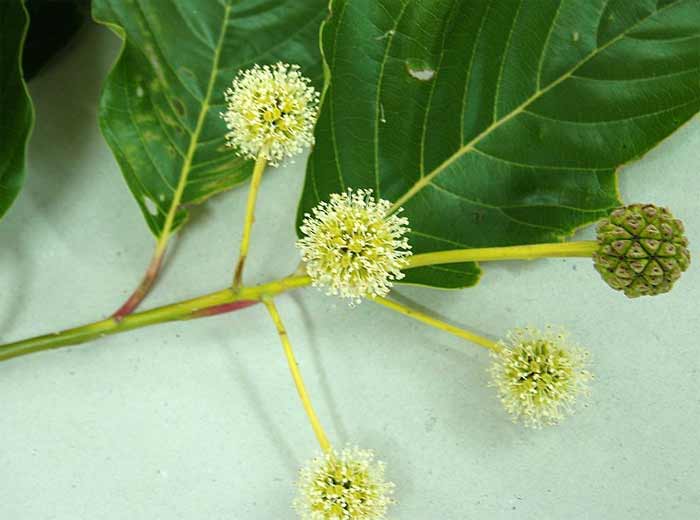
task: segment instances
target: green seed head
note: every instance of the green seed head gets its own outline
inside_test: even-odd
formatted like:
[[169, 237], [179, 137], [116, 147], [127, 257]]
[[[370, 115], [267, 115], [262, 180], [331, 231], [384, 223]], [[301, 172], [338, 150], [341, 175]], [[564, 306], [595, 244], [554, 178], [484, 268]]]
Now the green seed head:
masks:
[[668, 292], [690, 263], [690, 256], [682, 222], [674, 218], [668, 209], [657, 207], [651, 204], [632, 204], [615, 210], [598, 224], [597, 229], [598, 250], [593, 256], [595, 267], [607, 284], [616, 290], [622, 291], [631, 298]]

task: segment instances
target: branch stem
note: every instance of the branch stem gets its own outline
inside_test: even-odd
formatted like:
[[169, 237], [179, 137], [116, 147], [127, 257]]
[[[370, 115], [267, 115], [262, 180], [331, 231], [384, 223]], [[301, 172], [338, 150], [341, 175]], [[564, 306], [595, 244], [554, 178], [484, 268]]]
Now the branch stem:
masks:
[[188, 300], [125, 316], [120, 321], [112, 317], [100, 321], [54, 333], [35, 337], [11, 343], [0, 345], [0, 361], [45, 350], [84, 343], [105, 336], [161, 323], [205, 317], [241, 309], [261, 301], [264, 296], [272, 296], [310, 284], [310, 279], [306, 276], [291, 276], [262, 285], [251, 287], [243, 287], [236, 291], [229, 288]]
[[394, 300], [390, 300], [382, 297], [373, 297], [373, 301], [402, 314], [416, 320], [464, 339], [498, 353], [501, 349], [498, 343], [468, 330], [457, 327], [399, 303]]
[[591, 257], [598, 247], [597, 242], [593, 241], [575, 241], [570, 242], [484, 248], [460, 249], [443, 251], [414, 255], [408, 259], [409, 264], [407, 268], [411, 268], [434, 265], [475, 261], [525, 260], [549, 257]]
[[267, 153], [263, 147], [257, 158], [254, 167], [251, 183], [248, 194], [245, 218], [240, 248], [240, 252], [234, 274], [233, 285], [234, 288], [240, 288], [242, 281], [242, 275], [249, 247], [251, 230], [255, 219], [255, 208], [260, 185], [267, 162]]
[[[263, 297], [276, 295], [289, 290], [308, 285], [312, 282], [308, 276], [292, 276], [254, 287], [229, 288], [192, 299], [138, 313], [130, 313], [148, 291], [156, 276], [167, 244], [167, 240], [160, 240], [145, 279], [130, 300], [115, 315], [104, 320], [54, 333], [27, 339], [0, 346], [0, 361], [40, 351], [87, 342], [103, 336], [165, 322], [205, 317], [238, 310], [262, 301]], [[410, 258], [408, 268], [459, 262], [528, 259], [547, 257], [590, 257], [598, 246], [593, 240], [576, 242], [490, 248], [482, 248], [442, 251], [416, 255]], [[393, 301], [377, 298], [377, 302], [425, 323], [447, 331], [491, 349], [490, 341], [421, 313], [404, 307]], [[264, 166], [259, 160], [256, 164], [261, 173]], [[249, 213], [251, 223], [254, 210], [254, 199], [253, 208]]]
[[299, 396], [312, 428], [322, 450], [327, 454], [331, 449], [331, 445], [323, 429], [312, 405], [296, 360], [286, 330], [275, 305], [271, 297], [264, 297], [262, 301], [265, 305], [275, 325], [280, 338], [291, 374]]

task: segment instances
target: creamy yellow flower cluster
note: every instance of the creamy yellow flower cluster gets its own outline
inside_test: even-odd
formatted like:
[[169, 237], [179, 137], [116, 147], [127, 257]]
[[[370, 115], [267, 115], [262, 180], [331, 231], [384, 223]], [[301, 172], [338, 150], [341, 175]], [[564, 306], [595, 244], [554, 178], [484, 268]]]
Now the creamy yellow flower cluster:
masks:
[[[315, 286], [325, 288], [327, 293], [350, 299], [352, 303], [359, 303], [362, 298], [387, 295], [393, 282], [403, 277], [401, 269], [407, 265], [406, 259], [411, 253], [405, 234], [409, 231], [407, 219], [398, 216], [401, 210], [390, 212], [391, 202], [384, 200], [375, 200], [370, 189], [348, 190], [342, 193], [331, 195], [329, 202], [321, 202], [304, 220], [301, 230], [306, 236], [297, 242], [308, 272]], [[285, 158], [292, 157], [314, 142], [313, 129], [318, 113], [319, 96], [308, 79], [301, 74], [297, 65], [278, 63], [272, 66], [255, 66], [239, 73], [225, 93], [227, 109], [222, 115], [229, 130], [226, 136], [228, 145], [236, 149], [240, 155], [256, 160], [261, 155], [274, 166]]]
[[307, 272], [315, 285], [326, 289], [327, 294], [337, 295], [358, 303], [365, 297], [384, 296], [389, 292], [393, 281], [402, 279], [404, 275], [400, 270], [408, 265], [407, 258], [412, 254], [405, 234], [409, 231], [407, 219], [390, 213], [391, 203], [385, 200], [375, 200], [371, 190], [348, 190], [342, 193], [331, 195], [329, 202], [322, 202], [312, 210], [312, 214], [306, 214], [300, 229], [305, 236], [297, 241]]
[[[321, 202], [305, 215], [300, 229], [303, 235], [297, 242], [307, 273], [315, 286], [324, 289], [326, 293], [348, 299], [353, 306], [366, 298], [380, 301], [390, 290], [394, 282], [402, 279], [412, 253], [408, 240], [409, 222], [389, 201], [374, 197], [372, 189], [347, 189]], [[493, 362], [490, 368], [491, 385], [496, 387], [503, 406], [513, 419], [531, 428], [555, 424], [572, 411], [577, 397], [587, 394], [591, 374], [587, 369], [587, 352], [571, 344], [563, 332], [527, 328], [513, 330], [503, 342], [484, 340], [481, 344], [493, 350]], [[229, 127], [228, 144], [245, 157], [268, 160], [273, 166], [286, 157], [291, 157], [313, 143], [313, 129], [318, 112], [318, 95], [296, 66], [279, 63], [273, 66], [256, 66], [240, 73], [226, 92], [228, 111], [222, 115]], [[392, 502], [393, 484], [384, 480], [384, 464], [375, 460], [373, 452], [356, 448], [346, 448], [340, 452], [330, 449], [314, 460], [300, 472], [299, 493], [294, 505], [302, 518], [309, 520], [381, 520]]]
[[231, 87], [224, 92], [228, 110], [221, 114], [229, 130], [226, 136], [228, 145], [236, 149], [240, 155], [255, 160], [262, 153], [272, 165], [278, 165], [281, 160], [287, 157], [292, 157], [314, 142], [313, 129], [317, 117], [319, 94], [311, 85], [310, 80], [301, 74], [297, 65], [278, 63], [273, 66], [255, 66], [238, 74]]

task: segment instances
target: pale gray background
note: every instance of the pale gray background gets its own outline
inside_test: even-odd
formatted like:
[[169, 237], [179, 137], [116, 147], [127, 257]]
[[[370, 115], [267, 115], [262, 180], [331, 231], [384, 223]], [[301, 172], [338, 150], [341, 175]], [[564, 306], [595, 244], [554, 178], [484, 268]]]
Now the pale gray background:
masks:
[[[700, 274], [696, 263], [669, 295], [630, 301], [605, 287], [586, 259], [488, 265], [481, 285], [458, 293], [407, 287], [396, 292], [457, 323], [495, 337], [518, 325], [564, 324], [592, 351], [597, 378], [589, 406], [558, 428], [534, 432], [509, 423], [486, 379], [486, 351], [367, 302], [353, 309], [312, 289], [279, 297], [279, 305], [320, 416], [334, 442], [374, 447], [388, 464], [388, 476], [399, 485], [392, 517], [399, 520], [524, 519], [693, 519], [699, 516], [700, 402], [697, 303]], [[234, 520], [295, 518], [290, 509], [297, 467], [317, 450], [289, 376], [278, 339], [264, 309], [258, 306], [238, 313], [194, 322], [163, 325], [103, 339], [93, 344], [32, 355], [0, 364], [0, 518], [9, 520], [142, 519]], [[0, 340], [9, 341], [103, 318], [116, 308], [136, 284], [151, 255], [153, 240], [97, 127], [97, 106], [100, 84], [118, 50], [118, 40], [104, 29], [93, 28], [30, 85], [37, 111], [26, 187], [0, 227]], [[205, 204], [175, 243], [164, 274], [147, 304], [148, 308], [221, 288], [228, 282], [237, 250], [246, 192], [239, 188]], [[686, 222], [693, 255], [700, 260], [700, 180], [698, 174], [700, 123], [697, 118], [621, 175], [621, 191], [626, 201], [651, 201], [668, 206]], [[304, 160], [270, 173], [264, 178], [246, 280], [252, 284], [288, 274], [298, 263], [292, 219], [302, 183]]]

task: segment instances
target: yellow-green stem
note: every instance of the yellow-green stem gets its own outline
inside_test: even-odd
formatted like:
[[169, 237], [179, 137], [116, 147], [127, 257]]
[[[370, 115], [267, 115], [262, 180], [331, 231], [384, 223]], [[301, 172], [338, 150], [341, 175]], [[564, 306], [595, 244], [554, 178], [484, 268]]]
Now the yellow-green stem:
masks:
[[525, 260], [549, 257], [591, 257], [598, 247], [596, 241], [575, 241], [573, 242], [555, 243], [499, 247], [464, 249], [449, 250], [415, 255], [408, 259], [409, 264], [407, 268], [412, 268], [425, 266], [473, 261], [478, 262], [508, 260]]
[[271, 296], [311, 284], [308, 276], [292, 276], [254, 287], [243, 287], [236, 291], [229, 288], [188, 300], [125, 316], [120, 320], [113, 317], [85, 325], [0, 346], [0, 361], [45, 350], [87, 342], [108, 335], [120, 333], [154, 324], [210, 316], [218, 313], [216, 309], [237, 302], [247, 303], [260, 300], [266, 296]]
[[[311, 282], [308, 276], [291, 276], [286, 278], [255, 287], [240, 287], [234, 290], [227, 289], [185, 301], [134, 314], [126, 313], [90, 324], [54, 333], [27, 339], [0, 346], [0, 361], [39, 351], [87, 342], [105, 335], [114, 334], [158, 323], [209, 316], [214, 314], [236, 310], [235, 302], [241, 302], [240, 309], [250, 301], [261, 301], [262, 296], [272, 296], [288, 290], [307, 285]], [[458, 262], [527, 259], [550, 257], [576, 256], [583, 257], [591, 256], [598, 246], [593, 240], [565, 243], [541, 244], [522, 246], [468, 249], [443, 251], [416, 255], [410, 258], [407, 269], [424, 266]], [[421, 313], [408, 309], [409, 313], [403, 313], [430, 324], [443, 323]], [[167, 241], [160, 239], [154, 256], [162, 257]], [[443, 330], [455, 333], [462, 330], [444, 323]], [[397, 310], [402, 306], [385, 300]]]
[[436, 328], [447, 332], [498, 353], [501, 349], [498, 343], [472, 332], [452, 325], [421, 312], [403, 305], [394, 300], [390, 300], [382, 297], [374, 297], [373, 301], [402, 314]]
[[260, 185], [267, 162], [267, 154], [264, 148], [259, 154], [256, 160], [252, 176], [251, 183], [248, 194], [247, 203], [239, 256], [234, 274], [233, 287], [238, 289], [241, 285], [243, 271], [249, 247], [252, 226], [255, 219], [255, 208]]
[[264, 297], [263, 301], [275, 325], [280, 338], [292, 377], [303, 406], [315, 435], [322, 450], [327, 453], [331, 450], [331, 445], [323, 429], [312, 405], [296, 360], [285, 328], [275, 305], [271, 297]]

